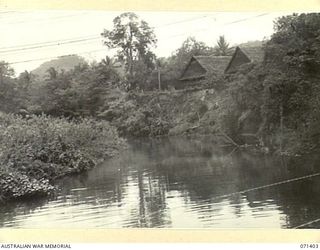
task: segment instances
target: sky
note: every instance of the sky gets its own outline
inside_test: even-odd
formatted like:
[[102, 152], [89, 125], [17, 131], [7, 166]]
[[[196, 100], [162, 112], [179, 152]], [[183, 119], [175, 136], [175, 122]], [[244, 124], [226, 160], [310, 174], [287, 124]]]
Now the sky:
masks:
[[[26, 11], [0, 10], [0, 61], [4, 60], [13, 67], [17, 75], [25, 70], [31, 71], [44, 62], [64, 55], [77, 54], [85, 58], [89, 61], [99, 61], [107, 55], [111, 56], [115, 53], [103, 45], [101, 33], [105, 29], [113, 29], [113, 19], [122, 12], [98, 11]], [[139, 17], [147, 22], [152, 27], [158, 40], [157, 47], [153, 50], [158, 57], [170, 56], [190, 35], [210, 46], [214, 46], [219, 36], [224, 35], [230, 46], [249, 41], [268, 39], [273, 32], [273, 21], [278, 17], [292, 13], [278, 12], [269, 13], [263, 12], [135, 12]]]

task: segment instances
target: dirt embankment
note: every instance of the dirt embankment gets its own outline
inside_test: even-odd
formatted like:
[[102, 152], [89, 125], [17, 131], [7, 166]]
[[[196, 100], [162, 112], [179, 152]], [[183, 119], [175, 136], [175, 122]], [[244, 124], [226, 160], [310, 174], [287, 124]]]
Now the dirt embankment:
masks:
[[178, 135], [188, 133], [214, 133], [216, 130], [215, 123], [218, 104], [216, 91], [212, 89], [204, 90], [185, 90], [166, 92], [152, 92], [142, 93], [132, 92], [124, 94], [109, 104], [105, 111], [100, 114], [100, 118], [110, 121], [112, 125], [116, 126], [120, 134], [124, 136], [149, 136], [172, 135]]

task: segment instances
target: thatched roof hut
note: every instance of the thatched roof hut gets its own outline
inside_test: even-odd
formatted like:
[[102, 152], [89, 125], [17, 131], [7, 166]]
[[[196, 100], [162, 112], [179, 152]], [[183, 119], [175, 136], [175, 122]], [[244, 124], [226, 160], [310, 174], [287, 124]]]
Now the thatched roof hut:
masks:
[[235, 51], [230, 61], [225, 70], [225, 73], [234, 73], [237, 69], [240, 66], [246, 63], [255, 62], [259, 62], [263, 61], [264, 56], [264, 52], [261, 46], [256, 46], [252, 47], [236, 47]]
[[179, 80], [182, 83], [188, 82], [192, 82], [197, 83], [198, 81], [206, 78], [206, 76], [211, 75], [221, 76], [225, 74], [234, 73], [241, 65], [252, 62], [259, 62], [263, 61], [264, 56], [264, 52], [261, 45], [256, 45], [254, 46], [243, 46], [234, 48], [234, 52], [232, 56], [192, 56], [190, 60], [186, 66]]
[[201, 79], [205, 78], [208, 74], [223, 75], [226, 68], [230, 61], [231, 57], [232, 56], [193, 56], [190, 60], [182, 74], [180, 78], [181, 81], [194, 80]]

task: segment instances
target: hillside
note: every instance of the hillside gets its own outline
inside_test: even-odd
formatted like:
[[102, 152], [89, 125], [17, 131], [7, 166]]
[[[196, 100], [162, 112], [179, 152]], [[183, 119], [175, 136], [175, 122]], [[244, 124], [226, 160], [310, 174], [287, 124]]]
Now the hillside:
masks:
[[98, 117], [109, 121], [114, 126], [118, 128], [120, 135], [127, 136], [144, 136], [173, 135], [177, 135], [197, 132], [201, 134], [210, 133], [214, 133], [216, 128], [214, 127], [217, 109], [217, 93], [213, 90], [195, 90], [190, 89], [171, 92], [150, 92], [142, 93], [132, 92], [124, 94], [119, 98], [113, 101], [108, 103], [107, 108]]
[[47, 70], [52, 67], [53, 67], [60, 72], [62, 70], [63, 70], [67, 71], [72, 69], [76, 66], [80, 64], [86, 63], [86, 61], [84, 58], [77, 55], [69, 55], [67, 56], [62, 56], [57, 58], [50, 61], [45, 62], [39, 66], [39, 67], [32, 71], [33, 74], [37, 75], [40, 79], [45, 77], [47, 74]]

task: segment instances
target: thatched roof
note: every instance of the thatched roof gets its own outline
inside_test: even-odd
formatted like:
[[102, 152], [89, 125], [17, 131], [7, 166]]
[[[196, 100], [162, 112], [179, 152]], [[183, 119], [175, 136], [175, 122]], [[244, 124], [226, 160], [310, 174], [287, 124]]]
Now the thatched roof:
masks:
[[223, 73], [231, 58], [231, 56], [196, 56], [194, 57], [207, 72], [208, 73]]
[[[182, 74], [180, 80], [191, 80], [196, 79], [203, 78], [209, 74], [222, 75], [229, 72], [232, 68], [236, 69], [239, 65], [244, 64], [250, 62], [259, 62], [263, 61], [264, 56], [264, 52], [263, 48], [261, 43], [261, 45], [249, 46], [243, 45], [245, 46], [238, 46], [233, 48], [234, 52], [232, 56], [193, 56], [190, 60]], [[194, 75], [191, 69], [194, 69], [194, 63], [197, 62], [203, 70], [198, 70]]]
[[240, 46], [240, 48], [248, 57], [251, 61], [254, 61], [259, 62], [263, 61], [264, 57], [264, 51], [262, 47], [263, 46], [258, 46], [244, 47]]
[[[220, 74], [222, 75], [228, 64], [231, 58], [231, 56], [193, 56], [190, 60], [183, 73], [180, 79], [181, 80], [187, 80], [195, 78], [204, 77], [208, 74], [215, 74], [219, 75]], [[196, 60], [205, 71], [204, 75], [198, 76], [200, 75], [194, 76], [184, 77], [184, 74], [187, 70], [192, 61], [193, 61]]]
[[242, 47], [237, 46], [230, 61], [225, 70], [225, 73], [231, 73], [235, 72], [238, 67], [243, 64], [251, 62], [262, 62], [264, 58], [264, 51], [262, 46], [240, 46]]

